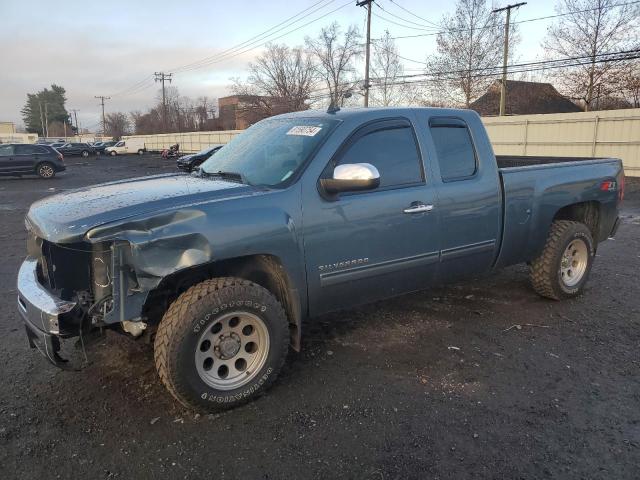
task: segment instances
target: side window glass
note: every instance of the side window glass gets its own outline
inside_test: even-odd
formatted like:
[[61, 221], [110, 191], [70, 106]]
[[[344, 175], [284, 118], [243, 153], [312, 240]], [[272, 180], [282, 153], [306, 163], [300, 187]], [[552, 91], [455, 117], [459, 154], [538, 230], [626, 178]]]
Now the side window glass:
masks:
[[423, 181], [422, 170], [420, 165], [421, 161], [417, 145], [411, 127], [407, 126], [383, 129], [374, 131], [363, 136], [356, 140], [340, 158], [337, 165], [357, 163], [369, 163], [376, 167], [380, 174], [380, 188], [386, 187], [417, 183]]
[[0, 157], [4, 157], [11, 156], [13, 153], [13, 146], [11, 145], [0, 145]]
[[32, 155], [38, 153], [42, 153], [40, 150], [41, 147], [34, 146], [30, 145], [18, 145], [15, 147], [15, 151], [16, 155]]
[[465, 123], [454, 119], [435, 119], [430, 122], [430, 131], [435, 145], [442, 181], [451, 181], [466, 178], [474, 175], [476, 171], [476, 157], [471, 135]]

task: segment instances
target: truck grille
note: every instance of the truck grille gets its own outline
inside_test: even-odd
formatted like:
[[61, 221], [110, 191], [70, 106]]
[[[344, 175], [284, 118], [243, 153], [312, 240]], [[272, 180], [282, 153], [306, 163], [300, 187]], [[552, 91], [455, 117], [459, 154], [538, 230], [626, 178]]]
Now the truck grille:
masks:
[[39, 260], [43, 285], [60, 296], [63, 300], [71, 300], [75, 292], [84, 291], [90, 291], [91, 279], [91, 246], [85, 243], [77, 243], [60, 245], [43, 240], [42, 245], [41, 256]]

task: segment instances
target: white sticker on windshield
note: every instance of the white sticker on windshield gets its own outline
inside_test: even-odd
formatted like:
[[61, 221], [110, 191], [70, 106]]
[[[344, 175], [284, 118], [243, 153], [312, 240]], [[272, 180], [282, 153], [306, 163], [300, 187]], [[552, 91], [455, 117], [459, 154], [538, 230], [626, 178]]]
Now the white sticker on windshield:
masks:
[[312, 126], [293, 126], [287, 133], [287, 135], [306, 136], [310, 136], [310, 137], [314, 136], [321, 131], [322, 127]]

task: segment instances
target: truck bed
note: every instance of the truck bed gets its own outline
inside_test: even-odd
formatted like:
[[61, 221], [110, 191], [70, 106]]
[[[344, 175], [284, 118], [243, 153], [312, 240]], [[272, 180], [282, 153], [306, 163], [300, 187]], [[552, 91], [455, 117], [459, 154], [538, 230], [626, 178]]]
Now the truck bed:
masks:
[[502, 169], [505, 168], [522, 167], [536, 165], [545, 165], [549, 164], [598, 160], [603, 160], [606, 158], [594, 157], [566, 157], [544, 156], [529, 156], [507, 155], [496, 155], [498, 167]]
[[496, 156], [503, 193], [504, 234], [497, 266], [504, 266], [520, 262], [524, 259], [528, 262], [538, 255], [543, 246], [558, 205], [571, 205], [583, 202], [599, 202], [599, 231], [593, 233], [597, 243], [608, 237], [616, 217], [616, 197], [600, 189], [600, 185], [603, 180], [617, 180], [622, 174], [622, 161], [612, 158], [522, 156]]

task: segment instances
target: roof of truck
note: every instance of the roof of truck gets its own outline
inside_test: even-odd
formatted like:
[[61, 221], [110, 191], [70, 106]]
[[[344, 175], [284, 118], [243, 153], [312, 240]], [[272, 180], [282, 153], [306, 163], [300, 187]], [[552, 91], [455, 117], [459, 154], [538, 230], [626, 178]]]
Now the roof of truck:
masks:
[[337, 111], [330, 113], [323, 109], [307, 110], [282, 114], [270, 118], [315, 117], [313, 118], [323, 117], [339, 119], [372, 119], [384, 116], [384, 117], [407, 114], [407, 112], [421, 111], [425, 111], [442, 115], [478, 115], [473, 110], [461, 109], [454, 109], [430, 107], [372, 107], [368, 108], [360, 107], [343, 108]]

